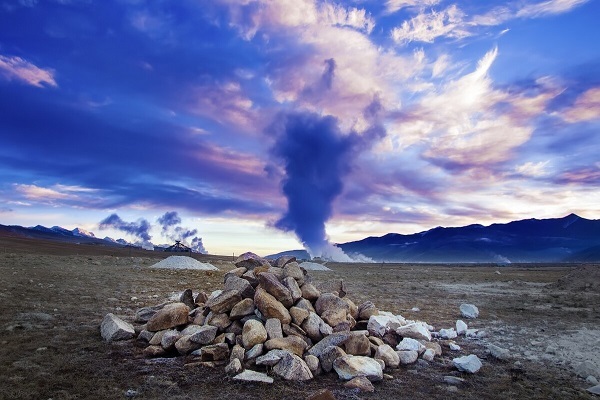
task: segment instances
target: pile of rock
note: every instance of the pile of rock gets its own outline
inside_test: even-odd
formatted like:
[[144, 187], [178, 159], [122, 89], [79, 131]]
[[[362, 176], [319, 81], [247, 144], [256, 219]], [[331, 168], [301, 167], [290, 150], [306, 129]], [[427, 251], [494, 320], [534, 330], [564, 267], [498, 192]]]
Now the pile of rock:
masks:
[[[430, 361], [443, 353], [440, 344], [432, 340], [432, 336], [456, 337], [456, 332], [435, 332], [433, 327], [422, 321], [407, 320], [401, 316], [380, 310], [370, 301], [357, 305], [346, 297], [343, 282], [334, 293], [321, 293], [313, 284], [309, 275], [299, 266], [294, 257], [281, 257], [275, 261], [270, 262], [252, 253], [245, 253], [236, 260], [236, 268], [224, 275], [224, 288], [209, 294], [201, 292], [194, 298], [190, 289], [183, 293], [179, 302], [139, 310], [136, 315], [137, 322], [145, 323], [136, 338], [149, 343], [143, 352], [149, 357], [160, 357], [177, 354], [191, 357], [193, 362], [209, 366], [224, 365], [227, 373], [235, 375], [234, 379], [271, 382], [273, 378], [252, 369], [269, 369], [276, 375], [287, 380], [307, 380], [325, 372], [335, 371], [341, 379], [353, 381], [349, 384], [369, 389], [370, 381], [383, 380], [383, 370], [417, 362], [419, 358]], [[135, 335], [133, 327], [109, 313], [105, 318], [101, 328], [103, 337], [107, 340], [129, 339]], [[465, 335], [467, 325], [460, 321], [456, 330]], [[469, 372], [479, 368], [463, 368], [466, 362], [457, 362], [456, 367]], [[478, 363], [470, 355], [467, 364]]]

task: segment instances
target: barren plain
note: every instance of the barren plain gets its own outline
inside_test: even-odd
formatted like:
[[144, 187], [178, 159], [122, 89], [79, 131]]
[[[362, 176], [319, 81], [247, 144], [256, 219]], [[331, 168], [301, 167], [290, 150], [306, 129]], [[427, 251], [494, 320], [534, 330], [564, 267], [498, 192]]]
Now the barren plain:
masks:
[[[145, 399], [304, 399], [319, 389], [329, 388], [338, 399], [592, 399], [585, 389], [592, 386], [574, 372], [584, 360], [600, 369], [600, 296], [597, 284], [600, 265], [591, 265], [582, 270], [576, 265], [471, 265], [327, 264], [331, 272], [312, 271], [313, 281], [324, 288], [343, 278], [347, 288], [347, 296], [356, 303], [371, 299], [380, 309], [426, 321], [437, 328], [451, 328], [460, 317], [458, 309], [463, 302], [479, 306], [480, 318], [466, 321], [470, 327], [484, 329], [488, 336], [480, 340], [457, 339], [462, 351], [453, 353], [443, 343], [444, 354], [430, 363], [419, 363], [386, 372], [394, 378], [375, 383], [375, 393], [361, 393], [345, 388], [334, 372], [305, 383], [293, 383], [276, 379], [273, 385], [244, 384], [233, 381], [222, 369], [186, 365], [186, 358], [146, 359], [141, 355], [142, 347], [136, 340], [106, 344], [100, 337], [99, 326], [103, 316], [110, 312], [132, 322], [136, 309], [164, 302], [186, 289], [210, 291], [221, 288], [224, 273], [233, 268], [231, 257], [193, 255], [200, 261], [213, 263], [220, 271], [174, 270], [153, 269], [149, 266], [166, 257], [164, 253], [83, 245], [70, 245], [0, 236], [0, 399]], [[473, 376], [460, 373], [450, 366], [453, 357], [474, 353], [483, 360], [483, 368]], [[513, 357], [511, 361], [499, 361], [486, 353], [488, 342], [509, 349]], [[466, 383], [456, 387], [443, 383], [443, 375], [463, 377]], [[570, 278], [559, 280], [570, 273]]]

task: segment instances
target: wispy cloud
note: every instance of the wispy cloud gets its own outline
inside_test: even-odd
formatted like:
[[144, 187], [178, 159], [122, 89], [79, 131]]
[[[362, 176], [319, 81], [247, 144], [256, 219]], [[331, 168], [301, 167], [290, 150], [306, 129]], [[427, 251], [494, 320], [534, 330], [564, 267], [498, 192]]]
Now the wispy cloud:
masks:
[[58, 85], [54, 77], [54, 70], [50, 69], [43, 69], [24, 59], [16, 56], [10, 56], [0, 55], [0, 74], [10, 81], [11, 80], [17, 80], [33, 86], [42, 88], [46, 85], [57, 87]]
[[565, 121], [571, 123], [590, 121], [597, 119], [600, 119], [600, 87], [596, 87], [588, 90], [578, 97], [575, 101], [572, 107], [565, 110], [560, 114]]
[[549, 15], [552, 15], [567, 12], [574, 8], [586, 3], [591, 0], [550, 0], [531, 4], [527, 4], [521, 7], [516, 13], [516, 17], [532, 18]]
[[404, 8], [413, 8], [411, 7], [425, 8], [433, 6], [439, 4], [441, 0], [387, 0], [385, 5], [387, 13], [393, 13], [398, 11]]
[[466, 29], [466, 25], [464, 21], [465, 14], [456, 5], [452, 5], [440, 12], [433, 10], [427, 13], [421, 13], [409, 20], [403, 22], [401, 26], [394, 28], [391, 32], [391, 37], [396, 43], [405, 44], [415, 41], [431, 43], [439, 37], [457, 38], [457, 40], [471, 35]]

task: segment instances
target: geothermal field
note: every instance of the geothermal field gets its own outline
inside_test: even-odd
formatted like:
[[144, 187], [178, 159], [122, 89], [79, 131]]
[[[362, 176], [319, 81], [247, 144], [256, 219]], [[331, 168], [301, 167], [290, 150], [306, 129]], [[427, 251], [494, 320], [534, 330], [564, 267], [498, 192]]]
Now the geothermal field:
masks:
[[[421, 354], [417, 361], [385, 368], [381, 379], [372, 379], [372, 392], [350, 387], [334, 370], [317, 374], [307, 381], [285, 380], [277, 371], [277, 367], [242, 363], [242, 369], [259, 371], [274, 379], [272, 383], [245, 382], [234, 378], [237, 373], [225, 370], [230, 360], [229, 352], [224, 363], [190, 353], [181, 356], [176, 350], [150, 356], [148, 340], [153, 336], [108, 342], [102, 338], [100, 328], [103, 319], [110, 313], [134, 326], [136, 338], [148, 325], [135, 321], [140, 309], [179, 301], [187, 288], [195, 295], [223, 289], [225, 275], [236, 268], [232, 257], [192, 255], [199, 262], [189, 261], [186, 269], [169, 266], [164, 253], [2, 238], [0, 260], [0, 326], [2, 330], [0, 353], [0, 399], [81, 399], [85, 398], [188, 399], [210, 398], [247, 399], [306, 399], [323, 390], [330, 391], [318, 398], [353, 399], [440, 399], [444, 398], [487, 399], [521, 398], [534, 399], [590, 399], [598, 397], [587, 390], [598, 384], [600, 365], [600, 302], [598, 265], [436, 265], [327, 263], [328, 270], [307, 270], [314, 286], [320, 293], [337, 292], [358, 306], [370, 300], [378, 310], [401, 316], [406, 320], [425, 321], [433, 328], [431, 341], [442, 351], [427, 362]], [[453, 363], [454, 358], [475, 354], [481, 362], [481, 368], [475, 373], [459, 371]], [[454, 328], [459, 318], [478, 334], [448, 339], [439, 336], [440, 330]], [[477, 305], [479, 316], [474, 319], [461, 318], [460, 304]], [[231, 352], [230, 334], [219, 347]], [[367, 330], [366, 324], [359, 322], [354, 330]], [[352, 351], [349, 344], [339, 344], [347, 353]], [[461, 350], [451, 350], [450, 344], [457, 345]], [[333, 324], [331, 315], [321, 315]], [[215, 270], [199, 267], [213, 265]], [[293, 335], [284, 329], [284, 336]]]

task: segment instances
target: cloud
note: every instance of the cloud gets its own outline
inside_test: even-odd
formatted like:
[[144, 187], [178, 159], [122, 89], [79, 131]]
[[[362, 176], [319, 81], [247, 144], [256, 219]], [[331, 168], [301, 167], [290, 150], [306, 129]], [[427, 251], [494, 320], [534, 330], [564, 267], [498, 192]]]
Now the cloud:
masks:
[[566, 122], [574, 123], [590, 121], [600, 119], [600, 87], [595, 87], [586, 91], [576, 99], [573, 105], [559, 114]]
[[515, 172], [520, 175], [530, 177], [536, 178], [544, 176], [548, 174], [546, 168], [550, 161], [546, 160], [547, 161], [533, 162], [527, 162], [516, 167], [515, 168]]
[[564, 13], [588, 2], [590, 0], [550, 0], [531, 4], [527, 4], [521, 7], [516, 13], [517, 17], [531, 18]]
[[54, 87], [58, 86], [55, 80], [53, 70], [40, 68], [26, 60], [16, 56], [8, 56], [0, 55], [0, 75], [3, 75], [8, 81], [18, 80], [33, 86], [41, 88], [45, 87], [47, 85]]
[[412, 7], [424, 8], [431, 7], [440, 3], [442, 0], [387, 0], [385, 5], [387, 13], [393, 13], [398, 11], [404, 8], [414, 8]]
[[135, 222], [127, 222], [121, 219], [118, 215], [114, 213], [102, 220], [99, 224], [99, 229], [115, 229], [129, 234], [136, 238], [140, 239], [145, 247], [151, 246], [150, 241], [152, 237], [149, 233], [151, 226], [147, 220], [143, 219], [139, 219]]
[[444, 37], [460, 39], [472, 35], [466, 29], [464, 21], [465, 13], [455, 5], [452, 5], [447, 8], [438, 12], [434, 10], [428, 13], [421, 13], [409, 20], [403, 22], [401, 26], [394, 28], [391, 32], [391, 37], [396, 43], [405, 44], [416, 41], [432, 43], [439, 37]]

